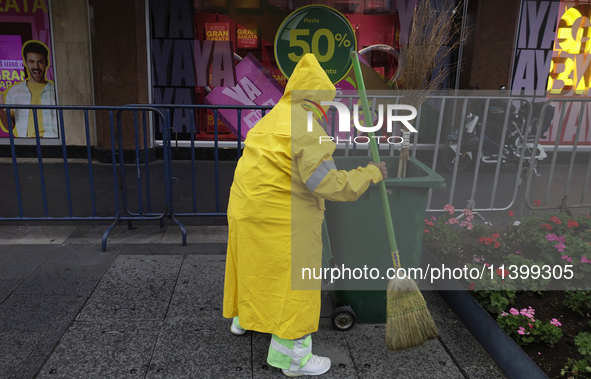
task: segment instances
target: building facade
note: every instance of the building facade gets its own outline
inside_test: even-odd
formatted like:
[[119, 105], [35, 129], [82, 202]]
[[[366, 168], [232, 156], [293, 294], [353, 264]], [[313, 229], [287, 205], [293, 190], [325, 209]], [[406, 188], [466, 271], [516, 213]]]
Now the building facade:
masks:
[[[126, 104], [151, 104], [274, 105], [286, 84], [285, 64], [277, 60], [278, 55], [298, 57], [307, 50], [327, 59], [329, 54], [343, 48], [360, 50], [377, 45], [385, 45], [396, 51], [405, 48], [417, 0], [326, 0], [313, 2], [301, 0], [6, 0], [0, 3], [0, 92], [5, 100], [13, 87], [29, 78], [22, 47], [30, 41], [37, 41], [48, 48], [49, 54], [45, 75], [47, 82], [53, 84], [55, 105], [122, 106]], [[505, 85], [512, 95], [540, 101], [555, 96], [585, 97], [588, 91], [590, 74], [588, 52], [591, 47], [590, 3], [581, 1], [502, 0], [498, 1], [468, 0], [465, 6], [465, 20], [459, 12], [453, 15], [468, 33], [462, 48], [460, 66], [457, 54], [441, 64], [460, 67], [459, 73], [453, 72], [444, 83], [444, 88], [495, 90]], [[170, 125], [179, 141], [194, 138], [201, 147], [212, 146], [215, 128], [213, 111], [205, 110], [174, 109], [171, 113]], [[378, 90], [397, 74], [398, 62], [395, 56], [382, 49], [363, 54], [366, 65], [372, 68], [369, 80]], [[298, 37], [278, 36], [278, 31], [289, 29], [294, 20], [288, 17], [296, 11], [313, 21], [308, 12], [313, 4], [325, 7], [339, 20], [322, 25], [311, 25]], [[111, 133], [108, 117], [97, 112], [90, 115], [89, 128], [91, 145], [98, 150], [111, 148]], [[68, 112], [64, 115], [65, 143], [69, 146], [86, 146], [86, 136], [83, 112]], [[218, 111], [218, 141], [236, 141], [235, 117]], [[162, 123], [151, 119], [149, 147], [158, 146], [162, 138]], [[572, 131], [567, 126], [560, 137], [551, 129], [550, 141], [560, 138], [561, 144], [572, 144]], [[335, 83], [338, 91], [355, 89], [350, 73]], [[260, 111], [242, 114], [242, 124], [251, 127], [260, 117]], [[7, 124], [0, 126], [0, 145], [9, 144]], [[14, 140], [16, 145], [35, 145], [35, 138], [20, 136]], [[62, 145], [62, 138], [41, 138], [41, 145]], [[134, 149], [134, 134], [127, 134], [123, 142], [125, 149]], [[579, 109], [573, 104], [567, 111], [567, 116], [577, 115]], [[591, 132], [581, 138], [580, 144], [591, 144]], [[289, 50], [278, 46], [283, 43]]]

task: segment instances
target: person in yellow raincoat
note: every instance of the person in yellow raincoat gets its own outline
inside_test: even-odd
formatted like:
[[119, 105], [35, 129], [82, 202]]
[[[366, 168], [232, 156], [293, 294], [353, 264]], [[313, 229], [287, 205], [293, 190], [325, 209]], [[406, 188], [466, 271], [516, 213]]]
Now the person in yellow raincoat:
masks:
[[[312, 354], [311, 333], [317, 332], [319, 324], [321, 295], [320, 290], [301, 290], [293, 288], [296, 271], [291, 269], [297, 257], [299, 265], [309, 261], [309, 267], [321, 267], [322, 246], [321, 229], [324, 216], [324, 200], [339, 201], [353, 201], [366, 191], [370, 183], [377, 183], [387, 176], [385, 163], [372, 164], [349, 171], [337, 171], [332, 156], [336, 146], [314, 119], [312, 131], [307, 131], [308, 110], [303, 107], [303, 98], [317, 103], [334, 100], [335, 88], [313, 54], [306, 54], [297, 65], [278, 104], [250, 130], [245, 141], [245, 147], [236, 169], [230, 195], [228, 210], [229, 235], [227, 252], [223, 307], [223, 317], [234, 318], [231, 327], [233, 333], [239, 335], [249, 330], [273, 334], [267, 360], [269, 365], [282, 369], [286, 376], [319, 375], [330, 369], [330, 359]], [[327, 138], [319, 143], [320, 135]]]

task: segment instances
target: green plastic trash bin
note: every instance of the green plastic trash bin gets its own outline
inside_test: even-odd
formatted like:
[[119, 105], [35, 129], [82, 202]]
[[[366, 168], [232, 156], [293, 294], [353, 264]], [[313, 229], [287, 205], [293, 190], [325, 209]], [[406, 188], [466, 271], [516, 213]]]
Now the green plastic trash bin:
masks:
[[[333, 325], [339, 329], [349, 330], [355, 322], [364, 323], [386, 323], [386, 292], [388, 280], [386, 273], [393, 265], [378, 185], [372, 185], [356, 202], [326, 202], [325, 218], [329, 237], [323, 232], [323, 267], [347, 268], [351, 270], [365, 268], [367, 280], [363, 279], [349, 281], [344, 290], [339, 290], [338, 283], [330, 292], [336, 310], [333, 314]], [[419, 268], [420, 264], [425, 215], [429, 189], [446, 188], [444, 179], [419, 161], [411, 158], [407, 165], [407, 178], [389, 178], [385, 180], [402, 268]], [[333, 157], [338, 170], [351, 170], [360, 166], [365, 167], [370, 161], [372, 157]], [[387, 164], [390, 175], [396, 174], [399, 157], [381, 157]], [[367, 273], [373, 268], [378, 269], [382, 277], [372, 280]], [[341, 324], [334, 319], [343, 315]]]

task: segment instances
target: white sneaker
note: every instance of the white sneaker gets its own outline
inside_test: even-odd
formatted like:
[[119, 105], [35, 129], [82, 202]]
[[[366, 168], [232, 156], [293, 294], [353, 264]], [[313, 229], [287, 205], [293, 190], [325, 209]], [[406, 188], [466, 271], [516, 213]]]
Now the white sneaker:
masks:
[[313, 355], [307, 362], [303, 367], [296, 371], [289, 370], [283, 369], [282, 371], [286, 376], [291, 377], [297, 377], [305, 375], [315, 376], [316, 375], [320, 375], [325, 373], [329, 370], [331, 366], [331, 362], [330, 358]]
[[230, 330], [233, 334], [237, 335], [241, 335], [245, 334], [246, 330], [240, 327], [235, 325], [232, 322]]

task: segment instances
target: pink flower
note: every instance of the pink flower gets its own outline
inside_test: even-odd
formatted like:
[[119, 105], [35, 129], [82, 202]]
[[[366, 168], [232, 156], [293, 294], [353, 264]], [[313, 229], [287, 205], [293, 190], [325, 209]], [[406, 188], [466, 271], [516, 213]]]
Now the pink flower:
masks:
[[432, 215], [431, 219], [432, 221], [436, 221], [437, 220], [435, 216], [434, 218]]
[[523, 255], [524, 254], [520, 251], [516, 251], [515, 254], [519, 255]]
[[[559, 252], [563, 252], [566, 247], [563, 243], [559, 243], [561, 244], [558, 244], [554, 246]], [[570, 260], [569, 261], [570, 263]]]
[[449, 212], [450, 216], [451, 215], [455, 212], [455, 208], [451, 205], [450, 204], [446, 204], [444, 207], [444, 210]]
[[511, 314], [516, 316], [519, 315], [519, 311], [517, 309], [513, 308], [511, 308], [510, 311]]
[[553, 234], [549, 234], [544, 237], [549, 241], [556, 241], [557, 236]]
[[580, 263], [591, 263], [591, 261], [590, 261], [584, 256], [582, 257], [581, 258]]
[[466, 221], [467, 221], [471, 222], [474, 218], [474, 216], [471, 210], [464, 208], [462, 212], [466, 217], [465, 216]]
[[535, 311], [530, 305], [530, 307], [521, 309], [519, 313], [524, 316], [528, 317], [532, 322], [536, 322], [535, 321], [534, 317]]
[[451, 225], [458, 224], [459, 224], [459, 220], [455, 218], [450, 218], [447, 222], [447, 224]]
[[565, 241], [566, 237], [564, 236], [559, 236], [561, 237], [556, 237], [556, 241], [562, 244], [565, 244]]
[[429, 231], [430, 230], [426, 229], [425, 228], [424, 233], [429, 233]]
[[518, 333], [522, 335], [526, 335], [530, 333], [528, 331], [526, 334], [525, 329], [524, 327], [519, 327]]
[[501, 314], [501, 316], [508, 316], [509, 314], [503, 311]]
[[460, 226], [463, 227], [464, 227], [469, 230], [471, 230], [473, 226], [471, 222], [469, 221], [462, 221], [461, 223], [460, 221]]
[[555, 326], [560, 327], [561, 325], [561, 323], [555, 318], [554, 318], [550, 321], [550, 325], [551, 324]]
[[560, 224], [563, 222], [555, 216], [552, 216], [550, 220], [556, 224]]
[[490, 264], [486, 263], [483, 264], [488, 268], [489, 266], [490, 268]]
[[566, 255], [562, 255], [564, 256], [561, 256], [561, 259], [567, 260], [568, 262], [572, 262], [572, 258]]

